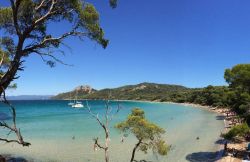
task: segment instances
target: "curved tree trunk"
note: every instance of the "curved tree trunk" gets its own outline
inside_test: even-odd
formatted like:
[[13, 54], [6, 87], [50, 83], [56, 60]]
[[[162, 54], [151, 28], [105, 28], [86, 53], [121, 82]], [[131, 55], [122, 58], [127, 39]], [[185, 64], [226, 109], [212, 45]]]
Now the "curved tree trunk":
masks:
[[16, 58], [13, 62], [12, 60], [11, 65], [9, 69], [8, 70], [1, 79], [0, 82], [1, 89], [0, 90], [0, 96], [3, 92], [3, 91], [7, 89], [7, 88], [15, 78], [15, 76], [17, 72], [21, 65], [20, 58], [21, 60], [20, 56], [19, 58]]
[[14, 58], [11, 62], [10, 66], [7, 71], [0, 80], [0, 84], [1, 88], [0, 89], [0, 95], [4, 94], [3, 93], [11, 83], [15, 78], [16, 80], [16, 75], [18, 70], [21, 70], [21, 67], [20, 69], [22, 62], [21, 63], [22, 51], [24, 39], [23, 38], [19, 38], [19, 40], [16, 52]]
[[134, 161], [135, 153], [140, 144], [141, 144], [142, 140], [139, 140], [138, 142], [133, 149], [132, 156], [130, 162], [133, 162]]

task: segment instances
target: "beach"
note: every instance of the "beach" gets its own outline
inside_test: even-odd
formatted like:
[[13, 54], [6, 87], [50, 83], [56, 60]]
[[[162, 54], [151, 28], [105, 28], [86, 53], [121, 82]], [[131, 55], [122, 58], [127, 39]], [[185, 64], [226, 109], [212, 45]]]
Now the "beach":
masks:
[[[14, 156], [19, 156], [37, 161], [60, 161], [84, 161], [100, 162], [103, 157], [103, 151], [93, 151], [93, 143], [92, 138], [99, 137], [102, 139], [103, 135], [102, 131], [94, 119], [84, 109], [76, 110], [68, 107], [68, 101], [21, 101], [13, 103], [17, 106], [18, 122], [19, 126], [22, 130], [24, 138], [32, 144], [28, 149], [14, 144], [9, 145], [1, 143], [0, 151], [4, 154], [10, 154]], [[158, 124], [168, 132], [164, 137], [168, 144], [172, 146], [170, 151], [167, 157], [159, 157], [159, 161], [163, 162], [168, 161], [178, 161], [183, 162], [208, 158], [207, 153], [211, 154], [210, 158], [214, 158], [214, 153], [218, 148], [218, 144], [215, 144], [221, 132], [224, 128], [223, 120], [216, 120], [218, 115], [209, 111], [176, 104], [157, 103], [125, 101], [121, 103], [122, 109], [111, 124], [112, 125], [125, 119], [133, 107], [140, 107], [146, 112], [146, 116], [149, 120]], [[120, 141], [121, 135], [111, 126], [111, 155], [112, 161], [128, 161], [131, 153], [131, 149], [135, 142], [134, 137], [130, 135], [122, 145]], [[94, 113], [102, 114], [104, 110], [102, 101], [90, 101], [89, 103]], [[139, 151], [136, 156], [140, 159], [141, 158], [155, 161], [155, 157], [149, 152], [147, 155]], [[115, 103], [112, 108], [115, 110]], [[195, 139], [199, 136], [199, 140]]]

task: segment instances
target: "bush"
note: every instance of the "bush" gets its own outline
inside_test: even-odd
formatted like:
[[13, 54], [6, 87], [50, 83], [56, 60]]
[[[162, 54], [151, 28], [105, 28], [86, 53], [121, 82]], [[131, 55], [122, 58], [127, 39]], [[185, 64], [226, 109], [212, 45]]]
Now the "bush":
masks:
[[226, 139], [230, 140], [237, 136], [239, 137], [243, 137], [249, 133], [250, 129], [247, 124], [248, 123], [244, 123], [244, 124], [237, 125], [233, 127], [225, 134], [223, 134], [223, 137]]

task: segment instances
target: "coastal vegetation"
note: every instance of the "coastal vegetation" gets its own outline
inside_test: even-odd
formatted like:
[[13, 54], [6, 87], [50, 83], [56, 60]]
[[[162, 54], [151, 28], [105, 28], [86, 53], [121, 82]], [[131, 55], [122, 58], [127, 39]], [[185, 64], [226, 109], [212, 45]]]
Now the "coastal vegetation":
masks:
[[169, 145], [168, 147], [166, 143], [161, 137], [165, 132], [166, 131], [155, 124], [150, 122], [146, 119], [145, 114], [143, 110], [138, 108], [134, 108], [131, 113], [127, 118], [126, 120], [114, 126], [124, 134], [123, 137], [125, 137], [129, 135], [127, 134], [132, 134], [136, 137], [137, 141], [133, 149], [131, 158], [130, 162], [138, 161], [136, 160], [135, 159], [135, 154], [137, 150], [143, 151], [146, 154], [151, 148], [153, 152], [163, 156], [168, 154], [169, 149]]
[[189, 91], [189, 89], [183, 86], [173, 85], [164, 84], [146, 83], [140, 83], [142, 84], [135, 85], [131, 85], [123, 86], [118, 88], [110, 89], [96, 90], [91, 93], [89, 93], [84, 90], [77, 90], [79, 91], [74, 90], [70, 92], [62, 93], [55, 96], [51, 99], [71, 99], [75, 97], [76, 96], [70, 96], [70, 94], [74, 94], [76, 95], [78, 91], [78, 93], [77, 98], [82, 99], [105, 99], [108, 97], [113, 100], [119, 99], [120, 100], [138, 100], [151, 101], [162, 100], [169, 97], [169, 101], [177, 93], [182, 93], [188, 91]]
[[[222, 108], [228, 108], [233, 111], [237, 114], [239, 118], [243, 119], [249, 127], [250, 123], [250, 64], [240, 64], [235, 66], [230, 69], [225, 69], [224, 77], [229, 86], [212, 86], [210, 85], [204, 88], [188, 88], [183, 86], [175, 85], [160, 84], [150, 83], [143, 83], [136, 85], [130, 85], [112, 89], [105, 89], [97, 91], [97, 90], [90, 93], [86, 93], [78, 97], [82, 99], [104, 99], [108, 96], [114, 100], [129, 100], [152, 101], [167, 102], [186, 103], [190, 103], [202, 105], [207, 106]], [[240, 130], [241, 128], [243, 133], [249, 133], [246, 129], [244, 124], [243, 127], [239, 126], [231, 129], [233, 130], [227, 135], [231, 138], [232, 134], [237, 134], [235, 130]], [[69, 95], [66, 93], [52, 97], [55, 99], [70, 99]]]
[[250, 132], [250, 129], [248, 125], [245, 123], [237, 125], [236, 125], [231, 128], [228, 132], [222, 135], [225, 139], [229, 140], [233, 140], [233, 138], [237, 137], [241, 137], [246, 138], [246, 134], [247, 136]]
[[[13, 127], [3, 121], [0, 123], [0, 127], [8, 129], [16, 134], [18, 140], [10, 140], [6, 138], [0, 138], [1, 141], [18, 143], [24, 146], [28, 146], [31, 144], [24, 141], [20, 130], [16, 125], [16, 114], [15, 109], [5, 97], [5, 92], [7, 88], [16, 87], [13, 81], [18, 78], [17, 73], [20, 71], [24, 70], [24, 63], [28, 56], [35, 54], [40, 57], [41, 57], [44, 62], [51, 67], [54, 67], [57, 62], [67, 65], [57, 57], [54, 53], [60, 53], [64, 56], [64, 51], [60, 50], [60, 46], [65, 45], [63, 42], [66, 38], [73, 37], [79, 38], [81, 41], [84, 38], [88, 38], [100, 44], [103, 48], [107, 47], [109, 41], [104, 36], [104, 32], [99, 23], [99, 14], [92, 4], [81, 0], [28, 0], [9, 0], [9, 6], [3, 7], [0, 8], [0, 30], [1, 34], [0, 41], [0, 95], [2, 102], [8, 106], [11, 112], [13, 120]], [[51, 33], [49, 30], [49, 24], [57, 23], [57, 25], [63, 22], [70, 24], [68, 29], [64, 28], [66, 32], [59, 34]], [[110, 0], [110, 6], [115, 9], [117, 0]]]

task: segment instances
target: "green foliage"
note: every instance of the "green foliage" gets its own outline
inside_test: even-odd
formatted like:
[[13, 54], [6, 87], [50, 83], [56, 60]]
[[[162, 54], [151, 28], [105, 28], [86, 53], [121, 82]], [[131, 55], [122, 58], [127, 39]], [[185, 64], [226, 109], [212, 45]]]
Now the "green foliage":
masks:
[[110, 4], [110, 5], [112, 8], [116, 8], [117, 6], [117, 0], [109, 0]]
[[228, 106], [227, 97], [228, 97], [227, 94], [229, 91], [228, 87], [220, 86], [214, 87], [216, 86], [209, 86], [202, 89], [197, 89], [189, 92], [187, 95], [188, 96], [185, 102], [194, 103], [198, 104], [211, 106], [218, 107], [226, 107]]
[[233, 127], [225, 134], [222, 136], [226, 139], [231, 140], [236, 137], [238, 136], [239, 137], [243, 137], [247, 135], [248, 133], [249, 135], [250, 130], [249, 125], [248, 127], [247, 123], [242, 124], [238, 125], [237, 125]]
[[[58, 61], [55, 57], [50, 57], [53, 48], [58, 48], [62, 45], [62, 41], [69, 36], [77, 36], [82, 40], [85, 36], [106, 48], [108, 44], [108, 40], [104, 38], [104, 32], [101, 27], [99, 21], [99, 14], [93, 5], [81, 0], [68, 0], [52, 1], [53, 0], [47, 1], [41, 5], [42, 0], [23, 0], [14, 3], [14, 6], [8, 7], [0, 7], [0, 30], [3, 34], [0, 38], [0, 51], [8, 54], [9, 60], [13, 60], [13, 56], [16, 55], [18, 44], [20, 48], [18, 53], [23, 56], [27, 56], [31, 53], [36, 53], [48, 59], [43, 59], [46, 63], [52, 67], [55, 66], [55, 62]], [[65, 29], [67, 33], [61, 33], [60, 37], [48, 31], [48, 23], [58, 23], [60, 22], [72, 24], [69, 29]], [[4, 69], [1, 65], [0, 70], [2, 74], [8, 69]], [[110, 2], [114, 7], [117, 2], [111, 0]], [[17, 38], [23, 38], [21, 39], [15, 39]], [[26, 40], [24, 45], [24, 40]]]
[[145, 154], [150, 149], [157, 153], [161, 155], [167, 155], [169, 148], [161, 136], [165, 133], [165, 130], [161, 128], [155, 124], [150, 122], [145, 118], [145, 114], [144, 111], [138, 108], [134, 108], [131, 113], [124, 122], [118, 123], [115, 127], [123, 133], [126, 134], [132, 133], [138, 140], [139, 142], [139, 150], [144, 152]]
[[238, 64], [231, 69], [227, 69], [225, 70], [225, 74], [224, 76], [225, 80], [229, 83], [230, 87], [234, 88], [235, 89], [237, 88], [238, 90], [245, 91], [249, 93], [250, 93], [250, 64]]
[[4, 28], [7, 32], [11, 34], [15, 33], [15, 29], [13, 23], [13, 18], [12, 11], [11, 7], [3, 7], [5, 8], [0, 8], [0, 30]]
[[[130, 85], [112, 89], [106, 89], [100, 90], [90, 94], [83, 95], [79, 95], [78, 98], [87, 99], [106, 99], [107, 97], [111, 97], [108, 99], [133, 100], [137, 100], [158, 101], [170, 101], [174, 99], [174, 98], [173, 94], [177, 93], [181, 93], [190, 90], [187, 88], [182, 86], [174, 85], [159, 84], [149, 83], [140, 83], [142, 84], [134, 85]], [[69, 98], [69, 93], [63, 93], [65, 94], [60, 94], [56, 96], [55, 95], [55, 99], [65, 99]]]
[[227, 82], [229, 83], [230, 91], [229, 95], [228, 100], [230, 107], [234, 109], [239, 115], [245, 118], [248, 124], [250, 124], [250, 77], [250, 64], [240, 64], [235, 66], [231, 69], [227, 69], [226, 68], [224, 77]]

